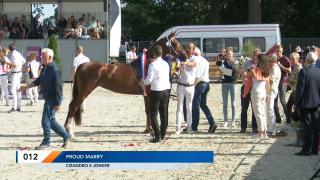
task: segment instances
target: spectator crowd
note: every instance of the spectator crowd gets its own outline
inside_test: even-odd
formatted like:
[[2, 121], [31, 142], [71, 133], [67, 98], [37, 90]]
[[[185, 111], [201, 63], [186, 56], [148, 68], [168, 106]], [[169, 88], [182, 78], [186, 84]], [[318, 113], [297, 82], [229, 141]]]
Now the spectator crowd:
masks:
[[13, 19], [9, 19], [7, 15], [3, 14], [5, 15], [0, 16], [0, 39], [41, 39], [49, 37], [52, 35], [56, 35], [60, 39], [100, 39], [105, 37], [104, 28], [100, 21], [94, 16], [82, 14], [81, 18], [76, 18], [72, 15], [66, 18], [63, 14], [57, 19], [52, 16], [43, 20], [43, 22], [40, 21], [41, 14], [38, 14], [32, 18], [31, 22], [28, 21], [26, 15], [21, 15], [21, 17], [14, 17]]

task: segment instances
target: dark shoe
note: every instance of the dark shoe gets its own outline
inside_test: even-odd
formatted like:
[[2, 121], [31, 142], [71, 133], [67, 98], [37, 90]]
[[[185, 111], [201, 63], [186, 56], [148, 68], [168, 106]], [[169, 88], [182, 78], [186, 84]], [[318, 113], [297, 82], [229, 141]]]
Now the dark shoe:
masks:
[[310, 154], [310, 153], [305, 151], [301, 151], [297, 153], [295, 153], [295, 155], [300, 156], [309, 156]]
[[252, 128], [252, 133], [258, 133], [258, 129], [254, 128], [253, 130]]
[[166, 136], [167, 133], [162, 133], [161, 136], [161, 140], [164, 140]]
[[19, 108], [17, 108], [17, 111], [20, 112], [22, 110]]
[[62, 146], [63, 148], [67, 148], [67, 147], [71, 140], [71, 136], [68, 137], [68, 138], [64, 140], [64, 142]]
[[214, 133], [217, 128], [217, 125], [215, 124], [213, 124], [209, 126], [209, 128], [208, 132], [210, 133]]
[[246, 133], [246, 129], [242, 129], [241, 128], [240, 133]]
[[196, 132], [199, 130], [197, 129], [192, 128], [193, 131]]
[[312, 150], [311, 155], [318, 155], [318, 151], [313, 151]]
[[7, 112], [10, 113], [17, 112], [17, 110], [13, 108]]
[[36, 150], [40, 150], [45, 149], [50, 147], [51, 146], [43, 143], [42, 142], [39, 146], [35, 147]]
[[159, 138], [153, 138], [153, 139], [148, 142], [154, 143], [156, 143], [160, 142], [160, 139]]

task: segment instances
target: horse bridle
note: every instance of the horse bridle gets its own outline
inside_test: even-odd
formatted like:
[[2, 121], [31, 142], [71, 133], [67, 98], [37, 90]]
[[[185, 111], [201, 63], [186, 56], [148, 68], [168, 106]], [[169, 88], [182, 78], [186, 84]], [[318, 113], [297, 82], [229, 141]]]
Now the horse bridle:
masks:
[[173, 47], [171, 41], [176, 37], [172, 37], [170, 40], [168, 36], [167, 35], [167, 39], [166, 46], [169, 47], [170, 53], [171, 55], [171, 49], [178, 55], [179, 55], [176, 49]]
[[[170, 40], [168, 36], [167, 35], [167, 39], [166, 46], [169, 47], [170, 53], [172, 56], [171, 52], [171, 48], [177, 55], [179, 55], [176, 49], [173, 47], [171, 41], [176, 37], [172, 37]], [[129, 62], [129, 67], [131, 72], [134, 77], [134, 78], [139, 84], [140, 81], [136, 78], [134, 74], [130, 63]]]

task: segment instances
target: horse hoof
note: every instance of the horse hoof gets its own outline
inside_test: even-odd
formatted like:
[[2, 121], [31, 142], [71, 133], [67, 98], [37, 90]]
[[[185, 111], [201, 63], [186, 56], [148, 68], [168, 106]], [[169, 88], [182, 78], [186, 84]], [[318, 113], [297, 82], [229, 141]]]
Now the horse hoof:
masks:
[[73, 140], [76, 138], [73, 132], [72, 131], [68, 133], [70, 133], [70, 139]]
[[71, 140], [73, 140], [77, 137], [75, 135], [70, 135]]

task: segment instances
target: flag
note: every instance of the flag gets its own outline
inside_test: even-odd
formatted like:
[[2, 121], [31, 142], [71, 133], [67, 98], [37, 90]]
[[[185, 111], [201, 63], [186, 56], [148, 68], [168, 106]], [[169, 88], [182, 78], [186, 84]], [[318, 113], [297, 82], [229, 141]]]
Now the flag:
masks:
[[[140, 68], [141, 80], [143, 80], [144, 81], [147, 75], [147, 67], [148, 69], [147, 63], [147, 59], [146, 54], [147, 53], [143, 52], [140, 57], [141, 69]], [[143, 95], [146, 96], [147, 96], [147, 87], [145, 86], [142, 87], [143, 91]]]

